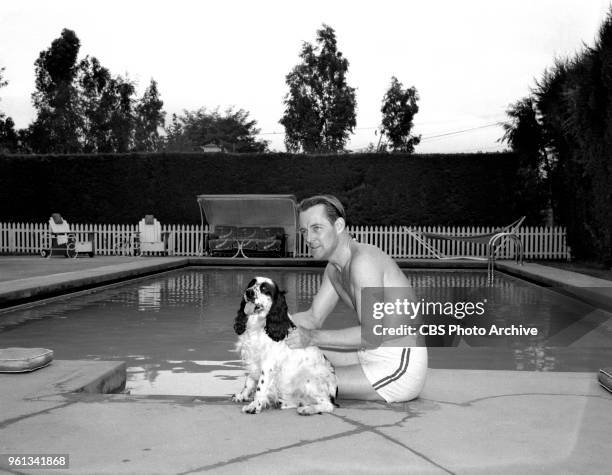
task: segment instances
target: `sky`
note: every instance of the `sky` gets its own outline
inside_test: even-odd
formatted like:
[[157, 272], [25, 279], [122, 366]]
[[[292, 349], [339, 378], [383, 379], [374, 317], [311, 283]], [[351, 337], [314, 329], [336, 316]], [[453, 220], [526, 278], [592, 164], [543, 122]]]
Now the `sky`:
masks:
[[75, 31], [81, 42], [79, 59], [88, 55], [97, 57], [114, 75], [122, 75], [136, 81], [139, 97], [152, 79], [156, 79], [169, 123], [172, 113], [181, 114], [183, 110], [240, 108], [248, 110], [272, 150], [284, 151], [284, 129], [278, 122], [284, 113], [285, 77], [298, 62], [303, 42], [315, 43], [316, 31], [325, 23], [335, 29], [339, 49], [349, 61], [348, 84], [356, 89], [357, 125], [346, 149], [358, 151], [379, 140], [376, 131], [381, 121], [380, 105], [393, 75], [406, 87], [415, 86], [420, 98], [412, 132], [423, 136], [416, 153], [462, 153], [503, 150], [506, 146], [499, 141], [507, 107], [526, 95], [556, 58], [572, 57], [586, 45], [592, 45], [610, 6], [609, 0], [456, 0], [298, 1], [252, 0], [208, 1], [106, 0], [102, 2], [62, 0], [22, 0], [0, 3], [0, 65], [9, 84], [0, 90], [0, 111], [13, 118], [18, 128], [26, 127], [36, 115], [30, 101], [34, 86], [34, 61], [66, 27]]

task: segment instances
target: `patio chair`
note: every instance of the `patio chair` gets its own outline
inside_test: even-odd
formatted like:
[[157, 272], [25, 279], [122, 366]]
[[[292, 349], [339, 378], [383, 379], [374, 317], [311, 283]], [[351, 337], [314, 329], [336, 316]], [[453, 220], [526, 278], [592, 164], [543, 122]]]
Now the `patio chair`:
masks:
[[[510, 240], [518, 244], [522, 262], [522, 248], [520, 240], [518, 237], [518, 230], [525, 219], [525, 215], [512, 223], [504, 227], [496, 229], [493, 232], [458, 236], [445, 234], [424, 232], [414, 229], [404, 227], [404, 230], [428, 251], [434, 258], [441, 259], [463, 259], [487, 261], [494, 257], [502, 246]], [[431, 240], [439, 240], [460, 241], [488, 246], [487, 253], [487, 257], [467, 255], [447, 255], [437, 248]]]
[[168, 232], [162, 232], [160, 222], [151, 215], [146, 215], [139, 223], [138, 226], [139, 229], [137, 234], [138, 246], [137, 244], [138, 255], [142, 255], [144, 253], [157, 253], [168, 254]]
[[46, 249], [42, 249], [40, 254], [44, 257], [50, 257], [55, 253], [63, 254], [67, 257], [75, 258], [82, 254], [86, 254], [92, 257], [95, 255], [95, 232], [76, 233], [71, 231], [69, 223], [58, 213], [53, 213], [49, 221], [49, 232], [47, 241], [50, 246]]

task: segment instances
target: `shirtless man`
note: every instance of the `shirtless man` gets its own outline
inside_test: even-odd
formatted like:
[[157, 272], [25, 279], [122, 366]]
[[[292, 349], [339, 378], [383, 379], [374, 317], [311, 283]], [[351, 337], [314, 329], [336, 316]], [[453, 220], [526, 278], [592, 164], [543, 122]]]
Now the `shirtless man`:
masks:
[[356, 326], [339, 330], [321, 330], [322, 323], [341, 299], [355, 311], [361, 323], [361, 289], [365, 287], [409, 287], [408, 280], [394, 261], [377, 247], [356, 242], [347, 231], [344, 208], [337, 198], [328, 195], [310, 197], [299, 204], [299, 227], [314, 258], [328, 261], [322, 283], [309, 309], [292, 315], [292, 319], [299, 327], [288, 336], [287, 343], [291, 348], [300, 348], [310, 346], [324, 347], [324, 353], [335, 367], [338, 380], [339, 396], [346, 399], [383, 400], [390, 402], [408, 401], [418, 396], [424, 384], [427, 368], [427, 349], [423, 347], [381, 347], [373, 349], [362, 349], [361, 326]]

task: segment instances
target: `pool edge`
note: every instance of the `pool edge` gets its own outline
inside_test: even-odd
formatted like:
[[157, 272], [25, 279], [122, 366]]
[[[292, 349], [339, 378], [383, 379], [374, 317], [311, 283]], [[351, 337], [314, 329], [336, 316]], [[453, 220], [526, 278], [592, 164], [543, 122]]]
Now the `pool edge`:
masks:
[[540, 264], [529, 264], [519, 265], [512, 262], [500, 262], [496, 264], [496, 269], [509, 275], [546, 287], [551, 288], [556, 291], [598, 308], [612, 312], [612, 282], [578, 273], [545, 266]]
[[[290, 267], [294, 268], [317, 267], [324, 267], [327, 263], [309, 258], [254, 258], [244, 259], [201, 257], [159, 257], [155, 258], [145, 258], [141, 261], [101, 266], [90, 269], [0, 282], [0, 310], [6, 310], [24, 304], [74, 292], [91, 289], [173, 270], [190, 267]], [[517, 265], [510, 261], [498, 261], [495, 266], [498, 271], [548, 287], [553, 287], [568, 295], [608, 310], [612, 310], [612, 281], [607, 281], [536, 264]], [[486, 269], [486, 263], [479, 261], [419, 259], [395, 259], [401, 269]]]
[[7, 281], [0, 283], [0, 310], [31, 302], [66, 294], [72, 292], [90, 289], [159, 273], [189, 266], [188, 258], [153, 258], [142, 262], [134, 262], [110, 265], [58, 274]]

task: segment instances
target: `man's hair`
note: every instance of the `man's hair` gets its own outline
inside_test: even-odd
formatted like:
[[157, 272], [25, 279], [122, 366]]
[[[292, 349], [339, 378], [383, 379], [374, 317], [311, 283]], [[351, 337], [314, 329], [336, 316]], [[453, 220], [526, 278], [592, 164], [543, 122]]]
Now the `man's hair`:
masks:
[[297, 205], [298, 213], [300, 213], [320, 204], [324, 206], [328, 220], [333, 224], [340, 217], [346, 221], [346, 215], [345, 210], [341, 202], [333, 195], [317, 195], [304, 199]]

